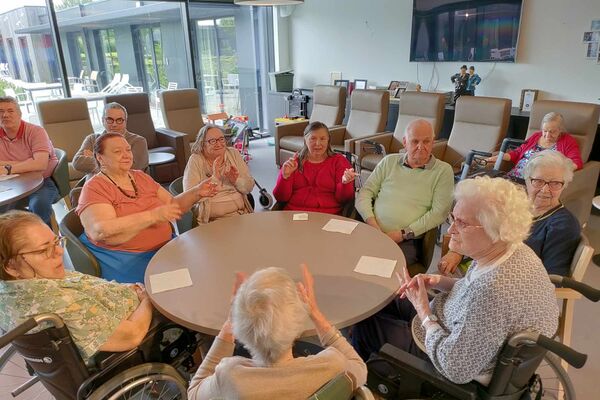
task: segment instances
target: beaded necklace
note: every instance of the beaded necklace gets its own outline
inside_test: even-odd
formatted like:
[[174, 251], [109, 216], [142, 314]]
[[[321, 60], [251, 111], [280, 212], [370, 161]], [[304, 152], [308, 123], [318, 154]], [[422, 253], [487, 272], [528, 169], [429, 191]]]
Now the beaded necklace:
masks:
[[132, 199], [136, 199], [138, 196], [138, 191], [137, 186], [134, 181], [130, 174], [128, 174], [129, 179], [131, 184], [132, 184], [134, 191], [134, 196], [132, 196], [125, 192], [112, 178], [103, 171], [100, 171], [103, 175], [107, 177], [121, 192], [121, 193], [127, 197]]

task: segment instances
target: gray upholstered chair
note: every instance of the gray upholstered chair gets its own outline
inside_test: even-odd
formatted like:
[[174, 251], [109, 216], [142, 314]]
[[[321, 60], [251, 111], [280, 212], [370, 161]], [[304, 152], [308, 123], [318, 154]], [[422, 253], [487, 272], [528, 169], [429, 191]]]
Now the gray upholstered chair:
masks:
[[146, 138], [149, 152], [165, 152], [174, 154], [176, 158], [174, 162], [154, 166], [154, 173], [157, 180], [163, 182], [170, 182], [178, 177], [182, 176], [186, 165], [186, 150], [189, 146], [186, 141], [186, 135], [169, 129], [159, 128], [155, 128], [152, 118], [150, 109], [149, 100], [147, 93], [128, 93], [126, 94], [110, 95], [105, 98], [105, 104], [112, 102], [116, 102], [122, 105], [126, 108], [128, 114], [127, 129], [132, 132], [142, 136]]
[[573, 136], [578, 142], [584, 164], [583, 168], [575, 172], [573, 180], [563, 191], [561, 199], [564, 204], [578, 219], [583, 226], [589, 218], [592, 206], [592, 200], [594, 196], [600, 170], [600, 163], [596, 161], [588, 161], [597, 130], [600, 113], [600, 108], [597, 104], [561, 101], [542, 100], [534, 102], [530, 116], [527, 137], [540, 130], [543, 117], [550, 112], [557, 112], [563, 115], [566, 132]]
[[456, 102], [453, 126], [448, 140], [444, 140], [434, 143], [433, 150], [435, 157], [449, 163], [457, 173], [467, 154], [472, 150], [491, 152], [498, 150], [501, 142], [507, 133], [511, 111], [511, 100], [502, 98], [465, 96], [461, 96]]
[[436, 138], [442, 129], [445, 100], [445, 96], [437, 93], [413, 92], [404, 92], [399, 100], [399, 109], [397, 122], [393, 133], [389, 132], [356, 141], [355, 151], [358, 156], [358, 161], [361, 166], [361, 177], [365, 181], [383, 157], [383, 154], [378, 154], [371, 152], [365, 151], [364, 145], [366, 140], [373, 141], [379, 143], [384, 147], [386, 154], [393, 153], [398, 153], [403, 147], [402, 141], [407, 127], [411, 122], [417, 119], [424, 119], [428, 121], [432, 124]]
[[[179, 89], [175, 90], [168, 90], [159, 92], [161, 110], [166, 128], [186, 135], [186, 141], [190, 144], [194, 142], [199, 131], [204, 125], [199, 97], [200, 95], [198, 89]], [[186, 146], [186, 151], [190, 150], [189, 146]], [[185, 159], [189, 158], [189, 154], [187, 154]]]
[[353, 90], [351, 97], [351, 106], [350, 113], [347, 125], [330, 129], [331, 135], [331, 142], [333, 150], [339, 150], [356, 153], [355, 146], [356, 140], [378, 134], [383, 133], [386, 125], [389, 108], [389, 92], [386, 90]]
[[69, 179], [72, 186], [86, 174], [74, 169], [72, 165], [72, 160], [74, 156], [79, 149], [85, 137], [94, 132], [90, 119], [86, 100], [81, 98], [70, 98], [44, 101], [37, 104], [40, 123], [46, 130], [55, 148], [59, 148], [65, 151], [68, 163]]
[[276, 163], [279, 167], [291, 156], [302, 148], [303, 144], [303, 131], [310, 122], [319, 121], [330, 127], [341, 125], [345, 115], [346, 101], [346, 87], [319, 85], [314, 87], [313, 92], [313, 107], [309, 121], [303, 121], [277, 126], [275, 132], [275, 141]]

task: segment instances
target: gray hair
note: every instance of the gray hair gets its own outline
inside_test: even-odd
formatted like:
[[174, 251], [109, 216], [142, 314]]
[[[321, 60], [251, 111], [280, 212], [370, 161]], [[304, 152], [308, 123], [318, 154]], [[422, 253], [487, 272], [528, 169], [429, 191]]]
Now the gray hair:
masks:
[[560, 167], [563, 172], [563, 179], [565, 186], [572, 181], [574, 173], [575, 165], [572, 160], [568, 158], [560, 152], [553, 150], [544, 150], [533, 155], [524, 167], [523, 174], [525, 180], [530, 178], [538, 168], [556, 166]]
[[466, 179], [457, 184], [454, 195], [457, 202], [462, 200], [467, 201], [477, 209], [477, 219], [493, 242], [501, 241], [508, 244], [515, 244], [520, 243], [528, 237], [533, 218], [530, 208], [530, 204], [526, 192], [520, 187], [503, 178], [492, 178], [486, 176], [473, 179]]
[[0, 103], [10, 103], [14, 104], [19, 112], [21, 111], [20, 106], [17, 100], [17, 99], [14, 98], [10, 96], [1, 96], [0, 99]]
[[254, 360], [265, 366], [273, 365], [291, 348], [295, 340], [303, 332], [308, 316], [307, 308], [297, 293], [296, 285], [285, 270], [272, 267], [253, 273], [239, 288], [232, 305], [232, 322], [234, 336], [240, 340], [251, 354]]
[[116, 109], [120, 110], [124, 113], [124, 117], [126, 121], [128, 117], [128, 114], [126, 108], [120, 104], [116, 102], [112, 102], [105, 105], [103, 113], [103, 119], [105, 119], [107, 114], [108, 110], [112, 109]]
[[216, 129], [220, 131], [224, 136], [224, 132], [222, 128], [216, 125], [210, 124], [206, 124], [200, 129], [198, 133], [195, 141], [192, 145], [191, 150], [192, 154], [202, 154], [205, 144], [205, 138], [207, 134], [210, 129]]
[[541, 123], [541, 127], [543, 130], [543, 125], [550, 122], [558, 122], [559, 126], [559, 129], [561, 133], [565, 131], [564, 119], [562, 115], [559, 113], [555, 112], [551, 112], [544, 115], [544, 116]]
[[414, 132], [416, 130], [421, 127], [427, 127], [427, 129], [431, 132], [431, 136], [435, 138], [435, 133], [432, 125], [428, 120], [421, 118], [412, 121], [406, 126], [405, 131], [404, 137], [408, 137], [410, 133]]

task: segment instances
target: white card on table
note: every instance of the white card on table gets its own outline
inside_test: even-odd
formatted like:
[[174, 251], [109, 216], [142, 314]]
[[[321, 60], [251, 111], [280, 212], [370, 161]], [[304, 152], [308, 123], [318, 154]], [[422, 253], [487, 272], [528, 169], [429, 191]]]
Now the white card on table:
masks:
[[342, 233], [347, 234], [351, 234], [358, 224], [358, 222], [347, 221], [343, 220], [335, 219], [330, 219], [326, 225], [322, 229], [326, 231]]
[[175, 289], [192, 286], [192, 281], [189, 272], [187, 268], [180, 269], [168, 272], [150, 275], [149, 280], [150, 280], [151, 290], [153, 294]]
[[397, 261], [395, 260], [385, 259], [376, 257], [366, 256], [361, 256], [354, 270], [356, 272], [368, 275], [374, 275], [389, 278], [391, 277], [396, 265]]
[[293, 216], [293, 220], [296, 221], [306, 221], [310, 218], [309, 217], [308, 213], [295, 213]]

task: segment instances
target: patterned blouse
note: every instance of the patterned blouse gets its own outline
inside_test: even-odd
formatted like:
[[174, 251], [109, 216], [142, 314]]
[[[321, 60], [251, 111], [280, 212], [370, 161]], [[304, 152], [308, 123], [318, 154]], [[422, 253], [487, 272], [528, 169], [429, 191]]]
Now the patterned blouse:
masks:
[[510, 336], [524, 330], [533, 330], [551, 338], [557, 330], [559, 312], [553, 286], [541, 261], [529, 246], [520, 243], [512, 253], [495, 265], [481, 266], [474, 262], [464, 278], [457, 281], [450, 292], [438, 294], [431, 302], [431, 311], [439, 318], [439, 325], [435, 325], [425, 332], [418, 320], [413, 324], [415, 340], [425, 344], [426, 352], [436, 369], [451, 381], [460, 384], [476, 380], [485, 385], [488, 384], [500, 350]]
[[507, 174], [507, 175], [512, 178], [525, 179], [523, 174], [525, 166], [531, 157], [537, 153], [546, 150], [552, 150], [556, 151], [557, 147], [555, 143], [552, 147], [547, 148], [541, 147], [538, 143], [534, 147], [526, 151], [523, 156], [516, 164]]
[[[43, 313], [56, 313], [62, 318], [85, 362], [94, 355], [113, 333], [122, 320], [126, 319], [139, 305], [137, 294], [127, 286], [77, 272], [66, 272], [65, 279], [29, 279], [9, 281], [0, 281], [0, 329], [5, 330], [12, 329], [30, 317]], [[38, 331], [47, 327], [42, 324]]]

